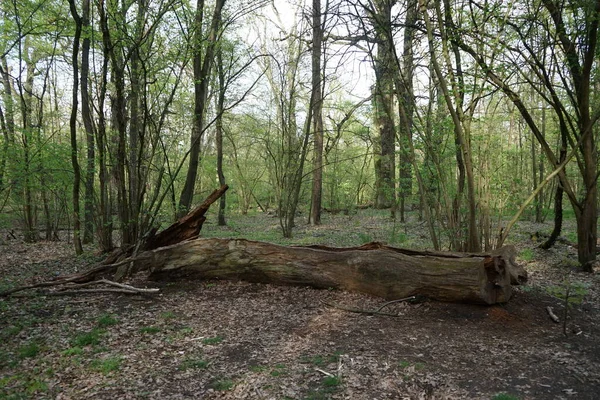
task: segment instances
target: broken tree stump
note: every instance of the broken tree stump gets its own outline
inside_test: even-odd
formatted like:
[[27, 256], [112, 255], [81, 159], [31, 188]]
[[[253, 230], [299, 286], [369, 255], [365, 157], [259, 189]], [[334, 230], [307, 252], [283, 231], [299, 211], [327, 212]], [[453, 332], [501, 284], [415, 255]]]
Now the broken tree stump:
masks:
[[301, 247], [287, 247], [269, 243], [238, 239], [224, 239], [211, 238], [193, 240], [143, 253], [137, 261], [137, 269], [150, 269], [149, 279], [226, 279], [279, 284], [304, 285], [320, 288], [333, 288], [365, 293], [388, 299], [396, 299], [418, 294], [440, 301], [492, 304], [507, 302], [512, 295], [510, 249], [487, 255], [459, 255], [455, 253], [432, 252], [401, 249], [374, 243], [352, 248], [335, 248], [323, 246]]
[[204, 215], [208, 210], [212, 203], [219, 199], [228, 189], [228, 185], [222, 185], [219, 189], [215, 190], [205, 199], [203, 203], [171, 225], [156, 235], [158, 228], [154, 228], [150, 233], [142, 246], [142, 250], [150, 250], [171, 245], [197, 237], [206, 219]]

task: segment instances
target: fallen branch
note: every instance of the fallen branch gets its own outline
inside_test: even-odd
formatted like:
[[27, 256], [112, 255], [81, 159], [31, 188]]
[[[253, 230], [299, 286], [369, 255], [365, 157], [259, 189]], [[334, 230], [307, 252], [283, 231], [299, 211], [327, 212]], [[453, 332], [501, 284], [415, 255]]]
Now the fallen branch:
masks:
[[399, 317], [399, 315], [398, 314], [386, 313], [379, 312], [378, 310], [365, 310], [356, 308], [341, 306], [333, 303], [329, 303], [324, 301], [322, 301], [322, 303], [330, 307], [345, 311], [356, 313], [371, 315], [375, 315], [395, 317]]
[[57, 290], [62, 291], [71, 289], [75, 289], [79, 290], [79, 288], [85, 287], [93, 285], [104, 284], [116, 287], [123, 290], [133, 293], [148, 294], [152, 294], [157, 293], [161, 290], [157, 288], [137, 288], [133, 286], [116, 282], [104, 278], [102, 279], [77, 285], [70, 286]]
[[546, 306], [547, 313], [548, 313], [551, 320], [556, 323], [559, 323], [560, 321], [559, 317], [555, 314], [552, 307], [548, 306], [547, 308]]
[[404, 298], [390, 301], [385, 303], [379, 307], [376, 311], [379, 312], [384, 308], [392, 304], [406, 301], [415, 300], [416, 298], [416, 296], [411, 296]]
[[315, 368], [315, 370], [329, 377], [335, 377], [335, 375], [325, 371], [319, 368]]
[[123, 289], [102, 288], [90, 289], [68, 290], [60, 291], [43, 292], [39, 294], [46, 296], [53, 296], [74, 295], [92, 293], [110, 293], [133, 294], [142, 294], [143, 292], [136, 291]]

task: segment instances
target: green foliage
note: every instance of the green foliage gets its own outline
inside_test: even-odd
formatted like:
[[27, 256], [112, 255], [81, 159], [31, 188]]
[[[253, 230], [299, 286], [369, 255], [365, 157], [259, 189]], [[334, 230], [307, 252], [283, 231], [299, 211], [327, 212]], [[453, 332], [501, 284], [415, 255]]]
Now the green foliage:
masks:
[[568, 294], [568, 303], [571, 305], [581, 305], [585, 297], [589, 292], [590, 285], [586, 283], [575, 281], [576, 282], [566, 281], [563, 285], [557, 286], [559, 285], [550, 286], [546, 288], [547, 293], [557, 298], [565, 301]]
[[160, 315], [161, 318], [167, 320], [176, 318], [176, 316], [174, 312], [170, 311], [164, 311], [166, 312], [162, 312]]
[[186, 357], [180, 364], [180, 369], [186, 371], [184, 370], [193, 369], [204, 369], [208, 368], [209, 364], [209, 362], [200, 358], [188, 357]]
[[323, 385], [327, 388], [337, 388], [341, 383], [341, 378], [340, 378], [336, 376], [327, 376], [323, 381]]
[[104, 331], [97, 328], [93, 328], [90, 332], [86, 332], [78, 334], [71, 342], [74, 346], [80, 347], [91, 346], [95, 346], [99, 344], [101, 338], [104, 333]]
[[338, 391], [342, 383], [341, 377], [335, 376], [328, 376], [323, 379], [321, 383], [322, 387], [316, 390], [310, 391], [304, 399], [307, 400], [319, 400], [326, 399], [330, 398], [330, 395]]
[[340, 351], [337, 351], [332, 354], [323, 356], [324, 355], [304, 356], [300, 358], [300, 363], [308, 363], [312, 364], [316, 366], [322, 366], [338, 362], [340, 357], [344, 353]]
[[268, 368], [267, 366], [259, 365], [250, 365], [249, 370], [256, 373], [261, 373], [267, 370]]
[[62, 354], [68, 356], [76, 355], [80, 355], [83, 353], [83, 349], [80, 347], [74, 346], [63, 351]]
[[160, 332], [160, 328], [153, 326], [149, 326], [145, 327], [141, 327], [139, 331], [144, 334], [154, 334]]
[[203, 344], [208, 345], [212, 345], [217, 344], [223, 341], [223, 337], [219, 336], [215, 336], [217, 337], [207, 338], [203, 339], [202, 342]]
[[0, 338], [5, 339], [9, 339], [14, 337], [20, 333], [22, 331], [23, 327], [19, 324], [14, 324], [16, 325], [12, 325], [5, 328], [0, 331]]
[[217, 390], [218, 391], [225, 391], [229, 390], [234, 386], [234, 382], [230, 379], [218, 379], [220, 380], [213, 381], [211, 385], [213, 389]]
[[405, 360], [401, 360], [398, 364], [401, 369], [406, 369], [411, 368], [415, 370], [413, 371], [419, 371], [425, 369], [426, 365], [425, 364], [421, 362], [411, 363], [412, 362]]
[[373, 238], [371, 235], [362, 233], [363, 232], [360, 232], [357, 234], [360, 242], [363, 243], [373, 242]]
[[118, 370], [120, 368], [122, 361], [122, 357], [118, 356], [109, 357], [104, 359], [98, 360], [94, 360], [91, 365], [94, 370], [100, 372], [105, 375]]
[[533, 249], [527, 248], [525, 249], [524, 249], [519, 253], [519, 257], [523, 260], [528, 262], [532, 261], [535, 257]]
[[97, 325], [102, 328], [106, 327], [113, 326], [119, 323], [118, 319], [110, 314], [102, 314], [104, 315], [100, 316], [97, 322]]
[[274, 366], [270, 373], [271, 376], [276, 377], [277, 377], [288, 374], [287, 373], [287, 367], [283, 364], [278, 364]]
[[41, 350], [41, 348], [37, 340], [32, 340], [20, 347], [19, 348], [18, 353], [20, 358], [35, 358]]

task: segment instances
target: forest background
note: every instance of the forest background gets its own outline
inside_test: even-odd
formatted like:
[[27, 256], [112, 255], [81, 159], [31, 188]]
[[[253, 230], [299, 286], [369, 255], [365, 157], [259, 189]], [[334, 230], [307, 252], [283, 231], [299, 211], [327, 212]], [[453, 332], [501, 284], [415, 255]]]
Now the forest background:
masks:
[[549, 248], [561, 233], [563, 211], [576, 220], [578, 261], [584, 266], [595, 260], [597, 235], [597, 148], [600, 82], [597, 39], [600, 1], [364, 0], [289, 1], [197, 0], [6, 0], [0, 4], [0, 226], [11, 229], [18, 225], [26, 241], [58, 239], [59, 230], [72, 229], [76, 253], [83, 252], [83, 244], [95, 242], [102, 251], [139, 242], [154, 226], [167, 225], [184, 214], [218, 186], [227, 183], [232, 189], [221, 199], [217, 221], [222, 225], [230, 215], [272, 211], [278, 216], [283, 237], [292, 237], [297, 214], [304, 211], [312, 225], [319, 225], [323, 210], [352, 213], [358, 207], [390, 209], [390, 217], [402, 222], [408, 210], [417, 210], [428, 229], [431, 248], [476, 252], [502, 246], [516, 218], [527, 217], [539, 222], [554, 215], [554, 230], [544, 245]]

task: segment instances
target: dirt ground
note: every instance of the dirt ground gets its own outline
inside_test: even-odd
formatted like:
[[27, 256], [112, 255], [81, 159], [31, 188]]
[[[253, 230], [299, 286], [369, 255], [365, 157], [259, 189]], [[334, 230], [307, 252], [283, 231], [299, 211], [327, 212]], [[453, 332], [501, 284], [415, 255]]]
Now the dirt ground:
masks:
[[[330, 305], [368, 309], [377, 308], [384, 300], [359, 294], [328, 290], [221, 281], [148, 282], [138, 275], [130, 284], [161, 288], [161, 295], [137, 296], [104, 293], [74, 296], [40, 296], [0, 298], [0, 399], [445, 399], [600, 399], [600, 275], [579, 272], [572, 261], [576, 251], [563, 242], [549, 251], [539, 250], [529, 233], [550, 227], [524, 223], [513, 239], [521, 252], [519, 260], [531, 274], [528, 285], [517, 288], [509, 303], [490, 307], [425, 301], [395, 303], [384, 310], [398, 317], [378, 316], [348, 312]], [[15, 239], [0, 244], [0, 284], [4, 286], [42, 281], [56, 275], [84, 269], [96, 260], [92, 255], [75, 258], [68, 242], [26, 244]], [[327, 231], [327, 224], [321, 228], [304, 228], [300, 236], [333, 245], [337, 239], [318, 236]], [[565, 279], [568, 275], [571, 294], [566, 337], [563, 332]], [[244, 234], [241, 222], [234, 228], [222, 229], [208, 225], [207, 235]], [[562, 323], [551, 321], [545, 307], [552, 306]], [[374, 219], [360, 226], [364, 233], [379, 222]], [[350, 235], [338, 221], [329, 228]]]

